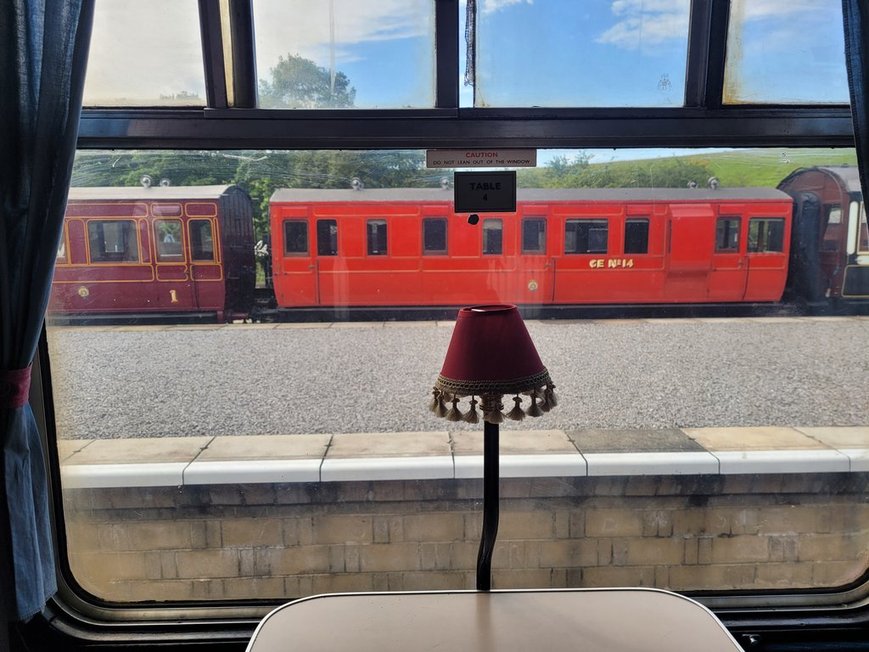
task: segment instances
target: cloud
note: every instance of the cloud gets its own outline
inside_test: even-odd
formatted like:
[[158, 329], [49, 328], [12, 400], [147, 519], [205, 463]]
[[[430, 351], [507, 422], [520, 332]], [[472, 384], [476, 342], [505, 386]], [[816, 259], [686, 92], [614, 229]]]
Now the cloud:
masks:
[[690, 6], [688, 0], [612, 0], [611, 11], [619, 19], [614, 25], [603, 32], [595, 39], [598, 43], [614, 45], [623, 49], [634, 50], [649, 46], [658, 45], [672, 39], [684, 39], [687, 34]]
[[303, 0], [258, 0], [254, 5], [257, 47], [258, 75], [264, 78], [282, 55], [297, 54], [315, 61], [319, 65], [328, 65], [333, 55], [337, 66], [358, 59], [358, 44], [412, 38], [433, 34], [434, 26], [430, 0], [381, 0], [376, 3], [364, 3], [353, 0], [336, 0], [332, 2]]
[[513, 5], [526, 3], [527, 4], [533, 4], [533, 0], [482, 0], [482, 13], [487, 14], [493, 13]]

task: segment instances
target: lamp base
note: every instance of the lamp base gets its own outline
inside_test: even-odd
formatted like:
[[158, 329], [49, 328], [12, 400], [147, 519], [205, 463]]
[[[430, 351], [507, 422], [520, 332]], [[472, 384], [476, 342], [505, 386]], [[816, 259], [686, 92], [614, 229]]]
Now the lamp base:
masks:
[[499, 424], [484, 421], [484, 451], [483, 521], [480, 545], [477, 562], [476, 587], [478, 591], [491, 591], [491, 560], [499, 524]]

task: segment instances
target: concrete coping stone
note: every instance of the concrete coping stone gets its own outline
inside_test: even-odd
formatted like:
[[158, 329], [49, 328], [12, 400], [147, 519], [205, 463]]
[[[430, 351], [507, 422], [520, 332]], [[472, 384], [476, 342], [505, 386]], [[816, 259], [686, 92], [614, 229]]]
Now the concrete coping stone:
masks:
[[[174, 437], [100, 440], [62, 440], [58, 444], [63, 486], [69, 489], [273, 483], [455, 479], [483, 478], [482, 432], [433, 432]], [[869, 472], [869, 426], [815, 428], [755, 427], [614, 431], [580, 430], [502, 431], [500, 435], [499, 473], [502, 478], [819, 473]]]

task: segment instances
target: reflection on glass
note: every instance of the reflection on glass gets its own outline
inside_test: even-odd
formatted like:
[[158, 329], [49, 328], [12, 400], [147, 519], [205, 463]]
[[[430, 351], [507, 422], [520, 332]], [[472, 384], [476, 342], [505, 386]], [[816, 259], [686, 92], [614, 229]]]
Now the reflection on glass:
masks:
[[434, 0], [326, 0], [315, 2], [304, 0], [254, 0], [257, 68], [259, 79], [259, 106], [266, 108], [426, 108], [434, 106]]
[[85, 106], [205, 106], [205, 85], [197, 3], [190, 0], [152, 0], [144, 3], [103, 1], [96, 4], [83, 101]]
[[560, 0], [547, 2], [527, 2], [478, 2], [474, 104], [478, 107], [562, 107], [643, 106], [656, 107], [679, 106], [683, 105], [690, 0], [659, 3]]
[[[539, 168], [518, 170], [517, 211], [482, 215], [477, 225], [452, 211], [453, 192], [441, 187], [442, 170], [427, 170], [421, 151], [307, 151], [79, 152], [73, 177], [93, 187], [72, 190], [64, 234], [67, 262], [55, 270], [48, 334], [68, 558], [77, 583], [97, 597], [120, 603], [284, 599], [333, 592], [471, 588], [480, 528], [479, 424], [444, 422], [427, 409], [431, 386], [450, 338], [453, 307], [431, 318], [424, 310], [447, 306], [510, 302], [521, 303], [536, 346], [559, 381], [560, 402], [539, 431], [526, 421], [502, 424], [502, 453], [522, 477], [503, 472], [502, 526], [494, 559], [497, 588], [652, 586], [678, 590], [758, 594], [774, 605], [780, 591], [830, 590], [858, 580], [867, 569], [865, 474], [850, 472], [850, 456], [865, 448], [869, 409], [865, 318], [805, 319], [793, 311], [792, 295], [825, 303], [862, 282], [869, 256], [847, 256], [866, 242], [853, 150], [541, 151]], [[727, 303], [741, 314], [763, 302], [775, 319], [696, 318]], [[617, 320], [563, 318], [578, 308], [609, 311]], [[130, 186], [144, 174], [169, 175], [172, 186]], [[63, 320], [76, 316], [124, 323], [70, 327]], [[160, 262], [179, 243], [190, 264]], [[664, 302], [687, 318], [658, 320]], [[254, 277], [255, 241], [268, 275]], [[195, 187], [205, 178], [227, 186]], [[798, 206], [793, 197], [820, 195]]]
[[849, 103], [849, 96], [845, 66], [842, 4], [836, 0], [806, 0], [799, 2], [780, 2], [773, 0], [732, 0], [728, 30], [724, 96], [724, 103], [802, 104]]

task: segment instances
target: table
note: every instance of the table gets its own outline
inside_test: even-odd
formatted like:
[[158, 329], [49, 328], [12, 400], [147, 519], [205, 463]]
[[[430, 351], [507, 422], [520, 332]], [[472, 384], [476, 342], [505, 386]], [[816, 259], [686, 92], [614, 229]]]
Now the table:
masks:
[[247, 648], [247, 652], [343, 652], [437, 651], [524, 652], [741, 652], [741, 648], [709, 609], [679, 594], [656, 589], [615, 588], [609, 589], [542, 590], [335, 594], [300, 599], [275, 609], [260, 622]]

